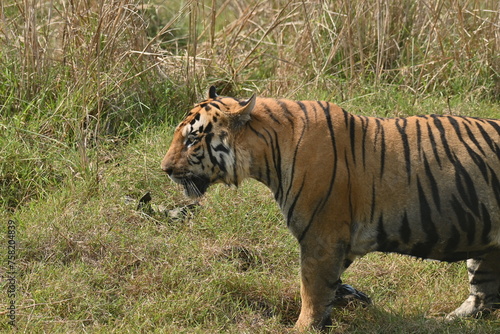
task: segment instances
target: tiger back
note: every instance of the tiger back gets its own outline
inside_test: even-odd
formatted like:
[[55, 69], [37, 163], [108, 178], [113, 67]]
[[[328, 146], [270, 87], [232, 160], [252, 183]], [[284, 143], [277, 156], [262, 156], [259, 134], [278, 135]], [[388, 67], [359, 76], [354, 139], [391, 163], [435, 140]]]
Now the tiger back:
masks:
[[500, 120], [467, 117], [430, 115], [401, 118], [381, 118], [352, 115], [332, 103], [317, 101], [297, 101], [253, 97], [247, 100], [218, 96], [212, 86], [208, 99], [195, 106], [175, 131], [172, 143], [162, 162], [162, 168], [173, 181], [183, 185], [188, 196], [199, 197], [215, 182], [238, 186], [244, 178], [253, 178], [263, 183], [271, 189], [290, 230], [299, 242], [301, 253], [301, 288], [302, 308], [296, 327], [300, 329], [312, 327], [322, 328], [329, 323], [332, 304], [343, 272], [356, 258], [372, 251], [394, 252], [446, 261], [467, 260], [471, 295], [451, 316], [469, 316], [494, 308], [499, 304], [500, 274]]

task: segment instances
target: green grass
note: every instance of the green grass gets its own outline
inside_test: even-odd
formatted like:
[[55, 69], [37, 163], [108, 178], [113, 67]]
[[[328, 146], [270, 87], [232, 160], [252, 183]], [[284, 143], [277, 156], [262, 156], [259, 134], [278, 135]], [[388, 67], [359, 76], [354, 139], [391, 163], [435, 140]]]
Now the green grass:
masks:
[[[246, 181], [238, 190], [215, 185], [199, 205], [184, 219], [172, 219], [159, 212], [190, 204], [179, 187], [172, 184], [158, 166], [169, 145], [175, 123], [215, 83], [222, 93], [249, 97], [254, 91], [265, 96], [334, 101], [352, 113], [388, 117], [435, 113], [500, 118], [498, 45], [495, 34], [498, 7], [496, 1], [442, 2], [436, 7], [425, 6], [425, 2], [337, 1], [330, 5], [312, 1], [188, 1], [171, 6], [162, 1], [74, 2], [74, 7], [58, 0], [44, 3], [7, 0], [0, 5], [0, 252], [2, 260], [7, 258], [7, 223], [12, 219], [17, 223], [16, 298], [18, 331], [37, 333], [125, 333], [129, 332], [188, 333], [282, 333], [290, 331], [300, 311], [298, 245], [289, 233], [268, 189], [253, 181]], [[417, 260], [409, 257], [373, 253], [355, 262], [342, 279], [371, 296], [375, 305], [334, 310], [332, 333], [496, 333], [500, 327], [500, 315], [497, 311], [487, 318], [443, 322], [443, 315], [458, 307], [468, 294], [465, 263], [450, 264]], [[0, 301], [0, 331], [7, 331], [8, 285], [3, 282]], [[153, 210], [137, 210], [139, 198], [151, 191]], [[1, 261], [0, 272], [4, 277], [9, 268], [6, 259]]]

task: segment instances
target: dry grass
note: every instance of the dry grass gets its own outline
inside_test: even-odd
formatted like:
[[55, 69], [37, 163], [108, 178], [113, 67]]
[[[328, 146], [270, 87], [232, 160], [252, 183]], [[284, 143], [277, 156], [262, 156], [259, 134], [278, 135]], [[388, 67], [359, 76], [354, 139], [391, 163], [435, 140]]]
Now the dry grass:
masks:
[[437, 91], [446, 94], [471, 93], [475, 96], [499, 98], [500, 5], [495, 0], [451, 1], [352, 1], [340, 0], [331, 2], [287, 0], [265, 1], [248, 0], [228, 1], [202, 0], [176, 4], [153, 0], [146, 2], [136, 0], [52, 2], [10, 0], [2, 3], [2, 27], [0, 38], [7, 46], [3, 51], [12, 59], [19, 60], [20, 86], [32, 95], [44, 89], [47, 76], [53, 76], [54, 68], [60, 68], [59, 79], [66, 86], [91, 85], [89, 100], [96, 99], [94, 108], [103, 109], [111, 93], [122, 90], [125, 83], [137, 79], [145, 71], [182, 86], [204, 91], [208, 83], [217, 83], [226, 92], [239, 92], [242, 88], [256, 90], [269, 95], [292, 96], [310, 89], [332, 90], [332, 96], [352, 97], [360, 86], [368, 84], [391, 84], [403, 87], [417, 96]]
[[331, 96], [352, 97], [362, 84], [393, 84], [404, 88], [417, 96], [436, 91], [451, 94], [462, 93], [464, 88], [479, 96], [499, 96], [498, 74], [500, 69], [499, 48], [500, 8], [497, 1], [404, 1], [393, 3], [386, 1], [290, 1], [245, 1], [225, 2], [213, 10], [213, 1], [201, 1], [190, 4], [189, 17], [198, 21], [198, 25], [190, 25], [186, 38], [189, 42], [186, 65], [188, 73], [199, 73], [199, 78], [209, 78], [229, 92], [243, 88], [260, 91], [266, 95], [292, 96], [313, 89], [331, 90]]

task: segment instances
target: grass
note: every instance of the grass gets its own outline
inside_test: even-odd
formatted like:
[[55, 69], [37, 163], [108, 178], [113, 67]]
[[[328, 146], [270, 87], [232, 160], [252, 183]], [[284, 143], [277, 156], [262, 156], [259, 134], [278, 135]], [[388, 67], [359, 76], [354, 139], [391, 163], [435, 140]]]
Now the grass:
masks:
[[[16, 221], [16, 298], [18, 331], [34, 333], [184, 332], [188, 333], [249, 332], [284, 333], [291, 329], [300, 309], [298, 262], [298, 246], [288, 231], [268, 189], [250, 180], [237, 190], [216, 186], [184, 219], [167, 218], [163, 212], [190, 204], [158, 167], [167, 149], [175, 123], [198, 100], [205, 96], [208, 85], [216, 84], [222, 93], [249, 97], [254, 90], [262, 95], [334, 101], [353, 113], [393, 117], [416, 114], [441, 113], [500, 118], [499, 94], [498, 5], [496, 1], [441, 2], [337, 1], [331, 4], [309, 1], [187, 1], [173, 5], [158, 1], [56, 1], [49, 2], [8, 0], [0, 3], [0, 209], [2, 259], [7, 255], [7, 222]], [[334, 309], [332, 333], [495, 333], [500, 322], [498, 311], [486, 319], [445, 322], [441, 317], [458, 306], [468, 294], [465, 265], [416, 260], [409, 257], [373, 253], [355, 262], [342, 279], [372, 296], [374, 307]], [[0, 300], [0, 331], [9, 330], [6, 314], [9, 300], [5, 283]], [[151, 209], [137, 210], [139, 199], [149, 191], [152, 197]], [[2, 261], [0, 274], [7, 275], [8, 262]]]

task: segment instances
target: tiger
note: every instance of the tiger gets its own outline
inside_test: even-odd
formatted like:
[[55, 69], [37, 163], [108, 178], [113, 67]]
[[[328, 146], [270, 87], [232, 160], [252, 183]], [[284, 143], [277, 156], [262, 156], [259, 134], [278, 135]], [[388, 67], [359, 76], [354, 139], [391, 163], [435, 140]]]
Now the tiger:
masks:
[[220, 96], [212, 85], [208, 93], [208, 98], [195, 106], [175, 129], [172, 142], [160, 165], [173, 182], [182, 185], [187, 196], [197, 198], [204, 195], [210, 185], [220, 183], [238, 187], [245, 178], [252, 178], [266, 185], [272, 192], [289, 230], [297, 240], [300, 248], [300, 282], [301, 310], [295, 326], [298, 330], [313, 328], [323, 329], [332, 323], [331, 314], [336, 292], [342, 283], [341, 275], [357, 258], [374, 251], [398, 253], [420, 258], [452, 262], [466, 260], [470, 293], [462, 305], [449, 314], [447, 318], [480, 316], [500, 306], [500, 120], [448, 115], [428, 115], [390, 118], [372, 117], [351, 114], [333, 103], [322, 101], [296, 101], [253, 96], [248, 99]]

